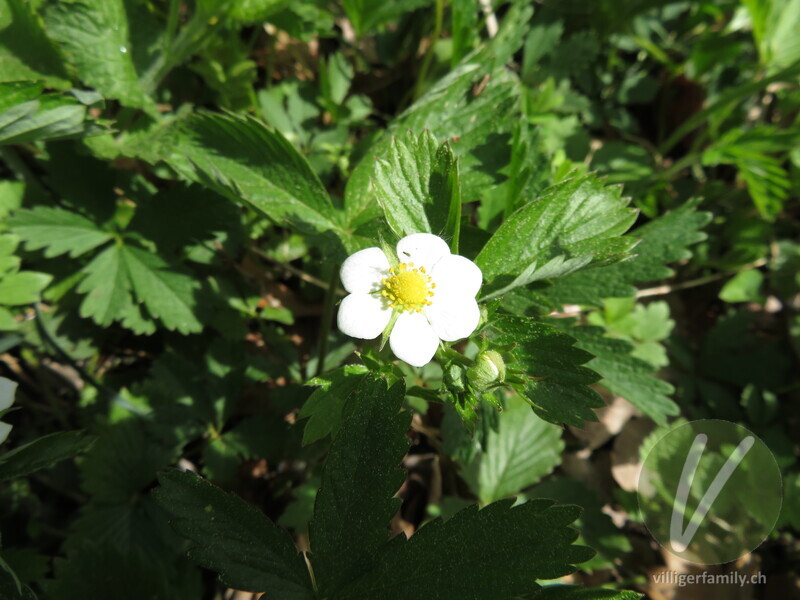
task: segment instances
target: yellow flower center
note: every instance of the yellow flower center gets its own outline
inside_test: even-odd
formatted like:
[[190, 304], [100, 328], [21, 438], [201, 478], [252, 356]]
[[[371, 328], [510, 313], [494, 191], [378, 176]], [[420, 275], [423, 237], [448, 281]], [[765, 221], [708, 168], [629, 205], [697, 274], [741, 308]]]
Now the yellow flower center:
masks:
[[434, 296], [435, 283], [432, 282], [424, 267], [415, 268], [413, 263], [402, 263], [389, 269], [390, 276], [381, 280], [383, 287], [381, 293], [389, 302], [391, 308], [403, 311], [421, 312], [424, 307], [432, 304], [429, 298]]

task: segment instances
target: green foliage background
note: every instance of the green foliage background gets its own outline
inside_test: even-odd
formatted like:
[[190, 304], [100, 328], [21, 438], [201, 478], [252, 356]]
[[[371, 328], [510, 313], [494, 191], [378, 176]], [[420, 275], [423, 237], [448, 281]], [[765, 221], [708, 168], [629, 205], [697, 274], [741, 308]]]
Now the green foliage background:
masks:
[[[615, 468], [633, 462], [677, 419], [721, 418], [743, 424], [769, 444], [784, 475], [784, 506], [777, 528], [749, 560], [778, 588], [748, 587], [749, 598], [798, 590], [800, 325], [800, 0], [481, 2], [473, 0], [188, 0], [0, 0], [0, 501], [0, 598], [118, 598], [167, 600], [229, 597], [229, 587], [277, 598], [633, 599], [652, 591], [650, 576], [666, 562], [641, 522], [632, 486]], [[437, 234], [483, 270], [482, 323], [470, 339], [441, 350], [435, 363], [413, 370], [373, 344], [350, 339], [334, 329], [340, 263], [352, 252], [422, 231]], [[482, 380], [473, 362], [489, 348], [501, 355], [508, 372], [504, 380]]]

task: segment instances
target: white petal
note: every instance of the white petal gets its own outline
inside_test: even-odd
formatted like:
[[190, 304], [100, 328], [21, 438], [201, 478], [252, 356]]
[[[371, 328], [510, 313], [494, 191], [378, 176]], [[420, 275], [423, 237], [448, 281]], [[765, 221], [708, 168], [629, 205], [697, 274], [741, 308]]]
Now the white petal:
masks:
[[379, 289], [381, 279], [385, 277], [390, 266], [387, 258], [380, 248], [372, 247], [354, 253], [345, 260], [340, 270], [340, 276], [344, 289], [350, 293], [367, 293]]
[[439, 344], [439, 340], [425, 316], [421, 313], [415, 313], [405, 312], [399, 316], [390, 336], [390, 346], [394, 354], [400, 359], [413, 366], [421, 367], [431, 361]]
[[400, 262], [403, 263], [412, 262], [416, 266], [422, 266], [429, 270], [442, 258], [450, 254], [449, 245], [441, 238], [432, 234], [424, 233], [417, 233], [402, 238], [397, 244], [396, 248]]
[[370, 294], [360, 293], [347, 295], [341, 302], [338, 313], [337, 322], [339, 330], [349, 336], [364, 339], [372, 339], [380, 335], [390, 320], [391, 311], [380, 296]]
[[480, 311], [475, 298], [453, 295], [434, 296], [432, 305], [427, 308], [425, 312], [436, 335], [443, 340], [451, 342], [467, 337], [477, 328], [480, 318]]
[[450, 255], [442, 258], [435, 266], [431, 272], [431, 277], [436, 286], [435, 293], [441, 293], [447, 295], [457, 295], [463, 297], [474, 298], [479, 290], [482, 282], [482, 273], [479, 267], [467, 258], [457, 255]]

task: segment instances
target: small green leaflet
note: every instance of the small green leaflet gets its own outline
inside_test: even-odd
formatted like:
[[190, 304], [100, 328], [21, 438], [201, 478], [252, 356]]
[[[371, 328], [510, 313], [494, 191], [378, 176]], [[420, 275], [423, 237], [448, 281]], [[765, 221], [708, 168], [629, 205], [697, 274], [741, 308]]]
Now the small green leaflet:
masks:
[[83, 431], [70, 431], [53, 433], [36, 439], [22, 446], [16, 448], [0, 456], [0, 481], [3, 481], [27, 475], [42, 469], [47, 468], [84, 451], [92, 444], [94, 438], [86, 435]]
[[458, 228], [460, 224], [461, 200], [458, 176], [458, 165], [449, 144], [438, 145], [432, 134], [426, 130], [417, 137], [410, 134], [403, 139], [393, 139], [387, 157], [376, 161], [374, 183], [375, 192], [390, 227], [400, 237], [421, 232], [443, 235], [449, 240], [455, 239], [457, 251]]
[[[512, 501], [496, 502], [479, 511], [474, 505], [445, 522], [438, 518], [425, 526], [408, 541], [401, 535], [389, 541], [387, 525], [400, 503], [393, 496], [405, 477], [398, 467], [408, 446], [406, 432], [411, 414], [399, 411], [406, 391], [400, 382], [389, 389], [381, 378], [367, 374], [346, 403], [341, 427], [331, 446], [309, 531], [312, 552], [308, 557], [313, 568], [316, 594], [331, 600], [363, 598], [402, 599], [424, 596], [433, 599], [507, 600], [538, 588], [535, 580], [557, 578], [574, 570], [574, 564], [590, 559], [594, 551], [572, 544], [578, 533], [568, 526], [580, 515], [578, 506], [554, 506], [550, 500], [535, 500], [512, 508]], [[218, 571], [226, 584], [239, 589], [262, 591], [277, 599], [303, 599], [315, 597], [302, 561], [288, 538], [263, 516], [240, 499], [217, 488], [193, 474], [170, 471], [160, 477], [162, 487], [155, 492], [158, 501], [177, 517], [175, 528], [192, 542], [191, 557], [204, 566]]]
[[305, 426], [302, 444], [306, 445], [324, 438], [329, 435], [335, 437], [340, 427], [344, 405], [361, 382], [368, 369], [362, 365], [347, 365], [330, 372], [325, 375], [308, 381], [306, 385], [317, 385], [321, 387], [313, 392], [303, 406], [299, 414], [299, 418], [309, 418]]
[[77, 257], [109, 241], [112, 237], [111, 233], [100, 228], [96, 223], [77, 213], [54, 207], [38, 206], [32, 209], [18, 210], [11, 220], [12, 231], [24, 241], [28, 250], [44, 249], [44, 256], [48, 258], [66, 254], [72, 257]]
[[561, 452], [564, 446], [560, 428], [544, 421], [535, 415], [527, 404], [517, 398], [516, 403], [498, 415], [498, 429], [489, 429], [483, 444], [483, 451], [478, 453], [462, 475], [483, 504], [487, 504], [514, 495], [519, 491], [535, 483], [548, 474], [561, 462]]
[[338, 212], [334, 207], [324, 187], [307, 162], [283, 136], [252, 117], [203, 113], [193, 115], [183, 122], [177, 133], [172, 155], [164, 158], [188, 179], [199, 182], [238, 203], [244, 201], [279, 223], [308, 230], [342, 232], [338, 222]]
[[592, 359], [592, 355], [576, 346], [577, 340], [552, 326], [529, 318], [507, 315], [497, 315], [491, 323], [487, 332], [496, 345], [514, 347], [512, 352], [516, 365], [530, 380], [519, 390], [528, 400], [539, 417], [556, 424], [562, 423], [582, 427], [585, 420], [597, 421], [597, 417], [592, 409], [604, 406], [603, 400], [589, 385], [598, 381], [600, 376], [584, 365]]
[[290, 536], [279, 528], [255, 508], [236, 496], [224, 491], [192, 473], [170, 470], [159, 474], [160, 487], [153, 492], [158, 502], [175, 516], [172, 526], [191, 542], [189, 556], [204, 567], [218, 571], [223, 583], [236, 589], [252, 591], [268, 591], [274, 600], [312, 600], [314, 596], [308, 571], [302, 556], [298, 553]]
[[546, 190], [538, 199], [523, 206], [506, 219], [477, 256], [476, 261], [489, 285], [484, 294], [487, 299], [538, 280], [559, 277], [591, 265], [609, 264], [626, 258], [636, 242], [635, 238], [623, 236], [636, 218], [638, 211], [628, 208], [629, 199], [621, 197], [621, 187], [604, 187], [601, 181], [592, 174], [569, 179]]

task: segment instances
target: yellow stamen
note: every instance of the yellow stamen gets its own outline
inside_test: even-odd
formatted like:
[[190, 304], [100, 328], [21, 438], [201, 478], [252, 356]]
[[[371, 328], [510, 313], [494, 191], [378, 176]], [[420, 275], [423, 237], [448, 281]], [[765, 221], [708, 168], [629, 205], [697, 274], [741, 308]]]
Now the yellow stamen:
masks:
[[384, 287], [381, 291], [381, 295], [391, 300], [390, 307], [401, 311], [421, 312], [424, 307], [432, 304], [429, 298], [434, 296], [433, 289], [435, 285], [423, 267], [414, 268], [414, 263], [401, 263], [396, 267], [389, 268], [390, 277], [380, 280]]

